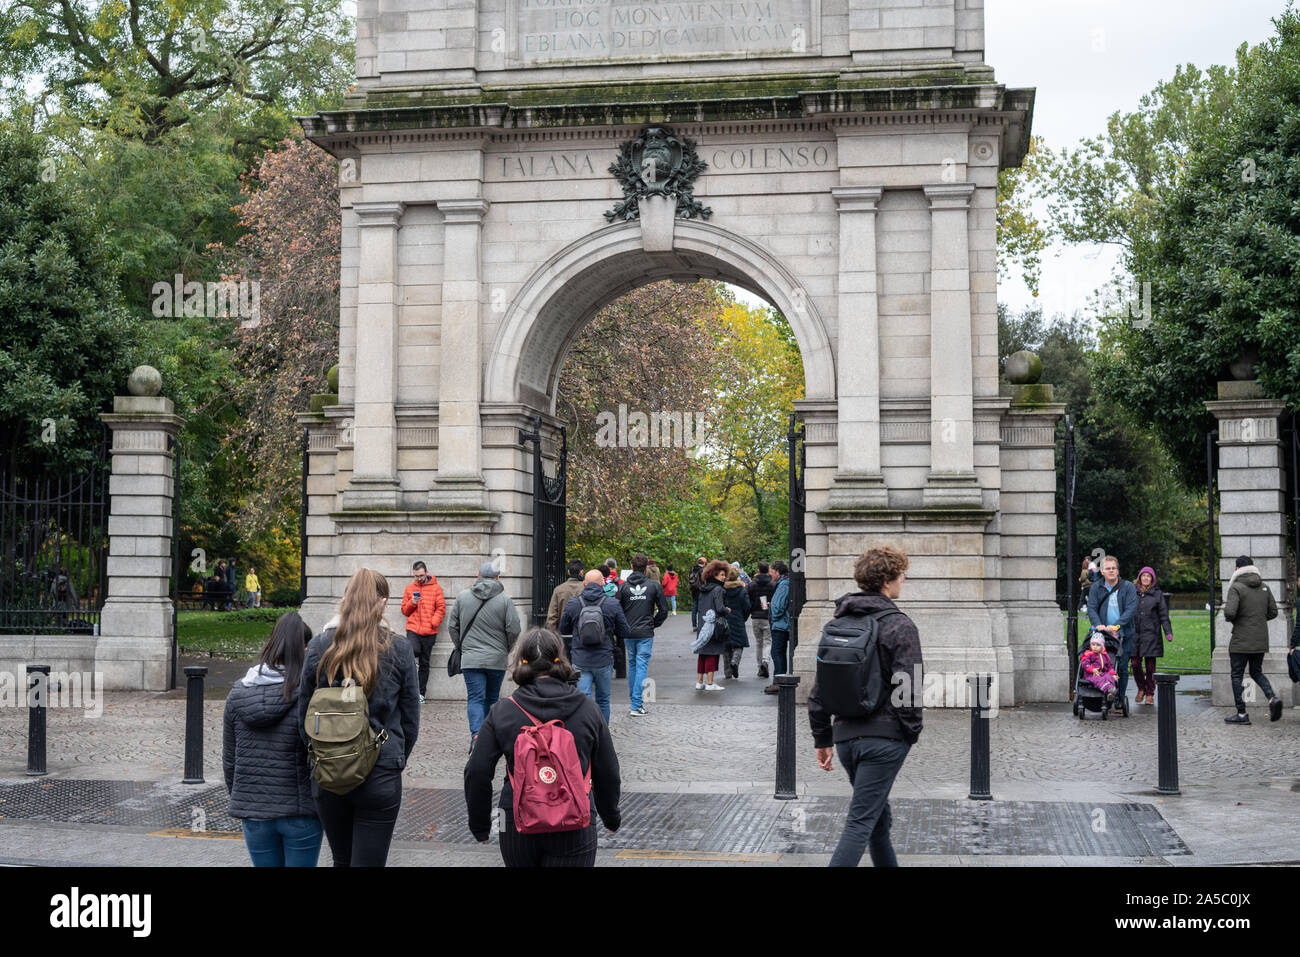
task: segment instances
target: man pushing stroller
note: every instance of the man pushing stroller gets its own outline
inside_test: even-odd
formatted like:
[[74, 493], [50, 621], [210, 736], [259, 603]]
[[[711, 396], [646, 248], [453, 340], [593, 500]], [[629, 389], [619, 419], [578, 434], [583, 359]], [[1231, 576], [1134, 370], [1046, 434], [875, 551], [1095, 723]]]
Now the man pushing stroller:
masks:
[[1102, 578], [1095, 582], [1088, 593], [1087, 608], [1089, 620], [1095, 631], [1107, 632], [1117, 640], [1118, 646], [1116, 663], [1117, 681], [1115, 713], [1120, 714], [1125, 712], [1123, 704], [1127, 694], [1129, 662], [1133, 649], [1135, 633], [1134, 620], [1138, 606], [1138, 596], [1134, 583], [1120, 579], [1118, 560], [1109, 554], [1102, 560]]

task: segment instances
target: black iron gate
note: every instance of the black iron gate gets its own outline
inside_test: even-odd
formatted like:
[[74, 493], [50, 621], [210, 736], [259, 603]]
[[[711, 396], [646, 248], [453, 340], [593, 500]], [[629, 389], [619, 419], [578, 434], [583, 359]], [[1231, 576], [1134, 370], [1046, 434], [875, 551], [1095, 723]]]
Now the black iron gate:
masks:
[[54, 472], [14, 474], [0, 472], [0, 634], [96, 634], [107, 589], [109, 490], [108, 444], [102, 436], [87, 467], [74, 474]]
[[519, 442], [533, 444], [534, 503], [533, 509], [532, 586], [532, 625], [545, 624], [551, 593], [566, 578], [566, 514], [567, 429], [561, 428], [561, 448], [555, 477], [545, 475], [543, 460], [540, 417], [535, 417], [532, 432], [519, 430]]
[[789, 608], [790, 622], [787, 673], [794, 673], [794, 650], [798, 643], [798, 618], [806, 599], [806, 531], [805, 527], [806, 499], [805, 479], [806, 457], [804, 438], [804, 426], [798, 419], [797, 413], [790, 415], [788, 437], [789, 473], [789, 537], [790, 567]]

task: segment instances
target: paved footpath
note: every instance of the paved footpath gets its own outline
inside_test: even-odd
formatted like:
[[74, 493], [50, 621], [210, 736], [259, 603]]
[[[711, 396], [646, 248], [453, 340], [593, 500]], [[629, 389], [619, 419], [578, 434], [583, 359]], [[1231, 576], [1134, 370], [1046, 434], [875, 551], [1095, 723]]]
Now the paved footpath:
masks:
[[[911, 865], [1106, 864], [1197, 866], [1207, 864], [1300, 863], [1300, 832], [1292, 826], [1300, 799], [1300, 714], [1289, 708], [1281, 722], [1269, 723], [1263, 708], [1252, 708], [1253, 727], [1224, 726], [1226, 710], [1210, 707], [1207, 679], [1183, 678], [1178, 696], [1181, 796], [1162, 796], [1156, 790], [1156, 709], [1134, 705], [1132, 718], [1078, 721], [1065, 703], [1000, 709], [991, 720], [993, 802], [969, 802], [969, 711], [928, 710], [922, 739], [912, 751], [893, 790], [894, 838], [903, 863]], [[798, 719], [798, 800], [772, 800], [777, 700], [762, 693], [751, 648], [739, 679], [717, 693], [696, 692], [688, 615], [678, 615], [660, 631], [651, 665], [655, 696], [644, 719], [628, 715], [626, 682], [615, 681], [611, 725], [623, 772], [625, 826], [617, 835], [601, 834], [600, 863], [621, 866], [727, 865], [780, 866], [824, 865], [834, 847], [850, 788], [842, 770], [824, 773], [816, 765], [805, 711]], [[205, 785], [183, 785], [185, 692], [104, 694], [101, 714], [56, 708], [49, 711], [48, 777], [25, 777], [27, 711], [0, 707], [0, 863], [247, 865], [247, 855], [226, 809], [220, 769], [221, 721], [226, 691], [219, 680], [210, 685], [205, 706]], [[421, 734], [405, 775], [406, 794], [390, 863], [401, 865], [500, 865], [498, 849], [475, 844], [465, 830], [461, 785], [468, 735], [463, 702], [430, 702], [422, 710]]]

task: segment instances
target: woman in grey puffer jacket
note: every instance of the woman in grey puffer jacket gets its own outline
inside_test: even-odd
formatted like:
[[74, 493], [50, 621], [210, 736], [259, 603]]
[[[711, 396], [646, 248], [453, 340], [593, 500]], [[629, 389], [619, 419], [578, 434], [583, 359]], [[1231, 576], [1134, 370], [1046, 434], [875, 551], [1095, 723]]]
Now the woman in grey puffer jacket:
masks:
[[311, 789], [312, 773], [298, 727], [297, 698], [306, 645], [313, 635], [295, 611], [282, 615], [250, 671], [230, 691], [224, 715], [223, 764], [231, 817], [242, 819], [246, 847], [255, 866], [317, 866], [323, 835]]

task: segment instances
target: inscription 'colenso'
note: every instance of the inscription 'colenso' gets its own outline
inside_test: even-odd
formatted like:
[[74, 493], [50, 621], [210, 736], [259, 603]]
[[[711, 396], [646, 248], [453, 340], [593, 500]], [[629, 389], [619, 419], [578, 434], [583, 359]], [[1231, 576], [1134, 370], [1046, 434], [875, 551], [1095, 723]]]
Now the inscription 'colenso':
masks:
[[[831, 160], [830, 148], [824, 145], [806, 144], [787, 144], [772, 147], [727, 146], [712, 148], [698, 147], [698, 155], [709, 165], [704, 174], [829, 168]], [[611, 160], [611, 151], [598, 151], [502, 153], [489, 161], [490, 178], [498, 180], [584, 178], [609, 175], [607, 171]]]

